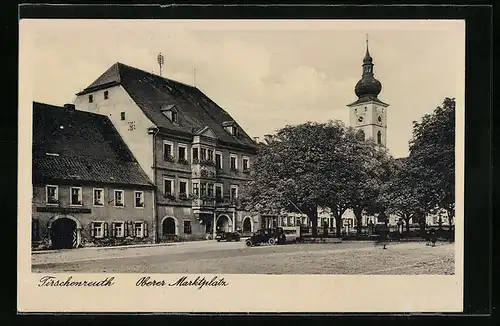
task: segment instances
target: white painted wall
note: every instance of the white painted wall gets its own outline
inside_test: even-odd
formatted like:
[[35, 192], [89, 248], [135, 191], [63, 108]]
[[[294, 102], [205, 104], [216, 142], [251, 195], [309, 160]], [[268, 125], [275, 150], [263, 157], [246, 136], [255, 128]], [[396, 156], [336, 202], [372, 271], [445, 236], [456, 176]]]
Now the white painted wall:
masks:
[[[74, 103], [77, 110], [85, 111], [104, 115], [108, 116], [128, 147], [131, 151], [144, 171], [149, 176], [150, 180], [154, 182], [153, 171], [153, 148], [152, 135], [147, 134], [148, 128], [154, 125], [136, 104], [121, 85], [93, 92], [93, 103], [89, 103], [89, 94], [77, 96]], [[109, 99], [104, 99], [104, 91], [108, 91]], [[131, 130], [129, 125], [132, 121], [135, 125], [135, 129]], [[125, 112], [125, 120], [121, 121], [121, 112]]]
[[[365, 134], [366, 139], [372, 138], [375, 141], [377, 141], [377, 132], [381, 130], [382, 143], [385, 147], [386, 143], [387, 125], [387, 108], [382, 105], [376, 103], [372, 101], [372, 102], [363, 103], [349, 108], [350, 112], [350, 126], [357, 128], [362, 128]], [[382, 117], [382, 123], [378, 123], [377, 119], [380, 114]], [[359, 116], [363, 116], [363, 120], [361, 123], [357, 120]]]

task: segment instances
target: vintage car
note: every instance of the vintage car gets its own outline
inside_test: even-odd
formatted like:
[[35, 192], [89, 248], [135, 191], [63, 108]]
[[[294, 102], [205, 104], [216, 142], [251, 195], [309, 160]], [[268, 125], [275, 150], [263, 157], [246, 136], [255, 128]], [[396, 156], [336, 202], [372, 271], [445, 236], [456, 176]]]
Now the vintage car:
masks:
[[276, 228], [271, 228], [261, 229], [257, 231], [249, 238], [245, 242], [248, 247], [257, 246], [263, 244], [275, 245], [278, 244], [284, 244], [286, 240], [286, 236], [281, 226]]
[[217, 233], [215, 239], [218, 241], [216, 242], [224, 241], [228, 241], [226, 242], [233, 241], [240, 241], [241, 236], [240, 235], [238, 232], [226, 232], [222, 231], [222, 232]]

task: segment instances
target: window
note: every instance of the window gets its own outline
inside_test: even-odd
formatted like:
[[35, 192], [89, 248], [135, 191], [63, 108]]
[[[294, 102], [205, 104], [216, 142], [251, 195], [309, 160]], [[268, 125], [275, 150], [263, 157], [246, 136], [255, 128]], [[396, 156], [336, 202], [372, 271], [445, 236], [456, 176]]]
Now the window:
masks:
[[245, 171], [249, 169], [249, 159], [245, 157], [243, 159], [243, 170]]
[[231, 201], [234, 201], [238, 196], [238, 187], [237, 185], [233, 185], [231, 186], [230, 197]]
[[364, 141], [365, 139], [365, 134], [363, 130], [359, 130], [358, 135], [359, 139]]
[[214, 190], [214, 186], [213, 184], [209, 184], [207, 185], [208, 189], [208, 196], [213, 196], [214, 194], [213, 195]]
[[78, 205], [78, 206], [82, 205], [82, 188], [80, 187], [71, 187], [70, 190], [70, 205]]
[[109, 94], [107, 90], [105, 91], [104, 92], [104, 97], [105, 101], [107, 99], [109, 99]]
[[191, 234], [192, 232], [191, 225], [191, 221], [189, 220], [184, 220], [184, 234]]
[[172, 152], [173, 154], [173, 143], [166, 141], [164, 141], [163, 144], [163, 149], [164, 161], [172, 161], [173, 159]]
[[172, 110], [171, 114], [171, 118], [172, 122], [177, 123], [178, 121], [178, 113], [174, 110]]
[[215, 197], [218, 199], [222, 199], [223, 195], [223, 188], [222, 184], [216, 184], [215, 187]]
[[181, 161], [185, 161], [187, 159], [186, 156], [186, 145], [183, 145], [179, 144], [178, 147], [178, 160]]
[[126, 119], [125, 112], [121, 112], [120, 114], [122, 122], [123, 121]]
[[233, 136], [237, 136], [238, 134], [238, 128], [235, 126], [234, 125], [231, 129], [231, 132]]
[[223, 168], [222, 163], [222, 153], [218, 152], [217, 151], [215, 155], [216, 167], [217, 169], [221, 169]]
[[146, 231], [145, 233], [146, 228], [145, 226], [145, 222], [134, 222], [134, 231], [135, 237], [141, 238], [146, 237]]
[[107, 237], [107, 223], [98, 221], [95, 221], [91, 223], [91, 237], [98, 238], [102, 238]]
[[174, 191], [174, 184], [173, 179], [164, 179], [164, 194], [169, 196], [173, 195]]
[[104, 192], [103, 189], [95, 189], [97, 188], [93, 189], [93, 205], [96, 206], [103, 206], [103, 196]]
[[208, 153], [208, 159], [209, 161], [213, 161], [214, 159], [213, 154], [214, 154], [213, 150], [210, 150], [209, 148]]
[[207, 184], [205, 183], [201, 183], [201, 193], [200, 191], [201, 196], [207, 195], [206, 194], [207, 188]]
[[230, 169], [234, 171], [238, 170], [237, 169], [237, 156], [233, 154], [231, 154], [230, 159]]
[[202, 148], [201, 151], [201, 158], [202, 162], [204, 160], [206, 160], [207, 156], [207, 150], [204, 148]]
[[46, 188], [46, 203], [49, 204], [58, 204], [58, 186], [51, 185], [47, 185]]
[[114, 206], [117, 207], [124, 207], [124, 191], [122, 190], [114, 190]]
[[197, 161], [199, 159], [198, 152], [198, 148], [194, 148], [193, 147], [192, 152], [193, 161]]
[[134, 194], [135, 199], [134, 206], [137, 208], [143, 208], [144, 206], [144, 195], [143, 191], [135, 191]]
[[377, 134], [377, 143], [380, 144], [382, 143], [382, 136], [381, 131], [378, 131]]
[[112, 233], [114, 237], [121, 238], [125, 237], [125, 223], [123, 222], [113, 222], [112, 227]]
[[193, 182], [193, 194], [197, 196], [198, 194], [199, 196], [199, 184], [197, 182]]
[[89, 94], [88, 98], [89, 102], [89, 103], [93, 103], [93, 94]]
[[179, 183], [179, 194], [181, 194], [186, 195], [187, 193], [187, 181], [183, 180], [180, 180]]

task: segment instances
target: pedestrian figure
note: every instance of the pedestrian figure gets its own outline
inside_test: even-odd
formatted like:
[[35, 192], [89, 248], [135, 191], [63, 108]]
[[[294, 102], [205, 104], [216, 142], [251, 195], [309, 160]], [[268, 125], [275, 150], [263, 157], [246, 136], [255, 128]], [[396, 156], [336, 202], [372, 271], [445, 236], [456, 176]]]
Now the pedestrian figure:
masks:
[[430, 246], [431, 244], [431, 232], [430, 229], [427, 233], [426, 231], [426, 246]]
[[434, 229], [432, 230], [431, 231], [431, 239], [432, 247], [435, 247], [435, 243], [437, 242], [437, 234]]
[[385, 224], [381, 224], [379, 230], [379, 237], [376, 243], [383, 246], [382, 249], [387, 249], [388, 233], [388, 229], [387, 222], [386, 220]]

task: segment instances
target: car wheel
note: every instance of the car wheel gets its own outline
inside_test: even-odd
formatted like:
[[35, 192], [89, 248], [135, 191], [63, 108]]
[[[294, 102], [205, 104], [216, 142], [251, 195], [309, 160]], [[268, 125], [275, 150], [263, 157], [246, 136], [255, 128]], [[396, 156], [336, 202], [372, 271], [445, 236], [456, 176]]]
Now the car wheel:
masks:
[[268, 241], [269, 244], [271, 245], [275, 245], [276, 243], [276, 239], [274, 238], [270, 238]]
[[248, 247], [252, 247], [253, 246], [252, 241], [248, 240], [247, 239], [246, 244]]
[[220, 242], [222, 240], [218, 239], [217, 242]]

